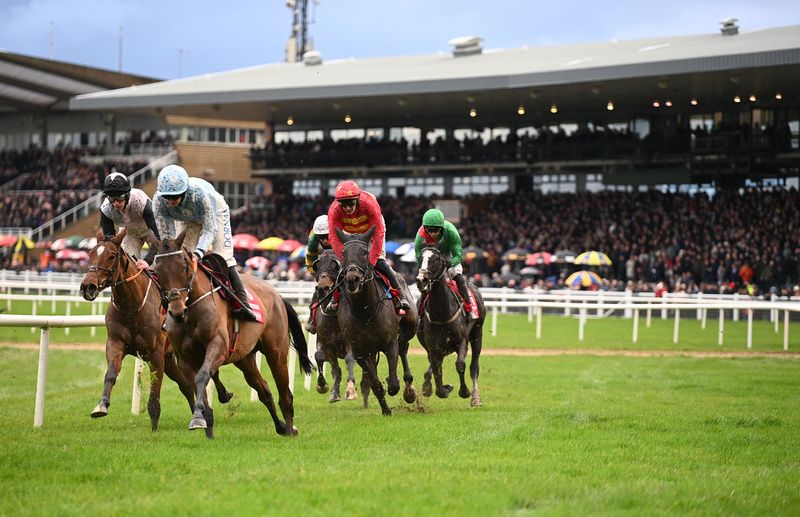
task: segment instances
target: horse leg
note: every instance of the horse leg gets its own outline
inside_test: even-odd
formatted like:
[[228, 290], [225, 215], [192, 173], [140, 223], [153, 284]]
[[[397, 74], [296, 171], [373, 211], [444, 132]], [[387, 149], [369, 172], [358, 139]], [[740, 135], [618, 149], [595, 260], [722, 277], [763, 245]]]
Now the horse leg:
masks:
[[186, 380], [184, 374], [179, 367], [176, 358], [173, 353], [167, 353], [164, 358], [164, 373], [179, 386], [181, 392], [189, 403], [190, 411], [192, 411], [194, 406], [195, 396], [190, 382]]
[[208, 344], [204, 361], [195, 376], [195, 385], [196, 399], [192, 418], [189, 425], [190, 430], [205, 428], [207, 437], [212, 438], [213, 434], [212, 428], [209, 424], [213, 425], [213, 421], [209, 422], [207, 416], [214, 414], [207, 402], [206, 391], [207, 386], [213, 374], [217, 371], [224, 361], [222, 351], [226, 349], [226, 345], [221, 338], [215, 337]]
[[121, 341], [114, 339], [108, 339], [106, 346], [107, 372], [105, 373], [103, 393], [99, 402], [95, 407], [90, 414], [92, 418], [97, 418], [107, 416], [108, 408], [110, 405], [110, 396], [112, 389], [115, 384], [121, 368], [122, 359], [124, 358], [124, 345]]
[[423, 396], [428, 397], [432, 395], [433, 391], [431, 382], [432, 374], [432, 362], [433, 360], [430, 353], [428, 353], [428, 358], [429, 366], [426, 371], [424, 375], [424, 380], [423, 384], [422, 389]]
[[161, 408], [160, 403], [160, 393], [163, 380], [164, 368], [164, 358], [161, 352], [157, 352], [152, 355], [148, 364], [150, 371], [150, 393], [147, 407], [149, 416], [151, 420], [151, 431], [157, 431]]
[[360, 382], [361, 390], [362, 391], [363, 405], [364, 409], [368, 409], [368, 401], [370, 390], [370, 381], [365, 371], [362, 367], [362, 374]]
[[331, 365], [331, 371], [333, 379], [333, 387], [329, 398], [329, 402], [332, 403], [340, 401], [340, 387], [341, 383], [342, 371], [337, 358], [334, 354], [330, 354], [329, 361]]
[[413, 403], [416, 399], [416, 392], [413, 386], [413, 375], [411, 372], [407, 357], [409, 345], [408, 340], [402, 340], [399, 344], [399, 356], [401, 360], [403, 368], [403, 378], [405, 387], [403, 394], [404, 401], [409, 404]]
[[471, 406], [475, 407], [481, 405], [478, 383], [479, 372], [480, 372], [479, 360], [482, 349], [482, 327], [476, 325], [473, 329], [470, 336], [472, 355], [470, 366], [470, 372], [473, 384]]
[[465, 378], [466, 364], [465, 359], [467, 351], [467, 342], [465, 337], [459, 345], [455, 363], [456, 371], [458, 372], [460, 383], [459, 391], [458, 393], [461, 398], [468, 398], [470, 395], [470, 390], [466, 387]]
[[326, 354], [322, 349], [318, 349], [315, 353], [315, 360], [317, 364], [318, 377], [317, 382], [317, 387], [316, 389], [318, 393], [323, 394], [328, 391], [329, 387], [325, 378], [324, 373], [324, 363], [327, 359]]
[[447, 398], [452, 390], [453, 389], [451, 385], [444, 385], [442, 377], [442, 366], [443, 358], [439, 356], [435, 356], [431, 362], [431, 368], [436, 386], [436, 395], [440, 398]]
[[[383, 416], [390, 416], [392, 412], [386, 401], [384, 388], [377, 374], [377, 370], [374, 358], [374, 355], [370, 355], [366, 357], [355, 358], [368, 380], [371, 388], [379, 402]], [[398, 391], [399, 389], [399, 380], [398, 382]], [[365, 405], [366, 403], [366, 394], [365, 396]]]
[[266, 382], [259, 372], [255, 361], [254, 354], [250, 354], [234, 364], [241, 370], [249, 386], [257, 392], [259, 399], [267, 408], [273, 420], [277, 434], [282, 435], [286, 435], [286, 425], [278, 416], [273, 397]]
[[354, 367], [355, 361], [353, 357], [351, 352], [348, 351], [345, 357], [345, 361], [348, 372], [346, 394], [346, 400], [356, 400], [357, 396], [357, 391], [355, 386]]
[[396, 395], [400, 390], [400, 384], [397, 374], [397, 370], [399, 351], [398, 340], [395, 338], [390, 341], [388, 350], [384, 352], [387, 358], [387, 364], [389, 375], [386, 379], [387, 385], [387, 391], [390, 396]]
[[219, 377], [219, 370], [213, 373], [212, 377], [217, 393], [218, 399], [220, 403], [225, 404], [229, 402], [233, 398], [233, 393], [228, 391], [222, 382]]
[[[283, 417], [285, 422], [285, 428], [282, 433], [275, 416], [272, 417], [276, 422], [276, 429], [279, 434], [284, 434], [288, 436], [295, 436], [299, 432], [293, 424], [294, 411], [293, 406], [293, 395], [290, 388], [286, 353], [280, 354], [280, 350], [288, 351], [289, 347], [288, 336], [282, 336], [285, 342], [279, 345], [269, 346], [265, 343], [262, 350], [266, 358], [276, 384], [276, 389], [279, 397], [278, 402]], [[276, 352], [270, 353], [264, 353], [269, 347]]]

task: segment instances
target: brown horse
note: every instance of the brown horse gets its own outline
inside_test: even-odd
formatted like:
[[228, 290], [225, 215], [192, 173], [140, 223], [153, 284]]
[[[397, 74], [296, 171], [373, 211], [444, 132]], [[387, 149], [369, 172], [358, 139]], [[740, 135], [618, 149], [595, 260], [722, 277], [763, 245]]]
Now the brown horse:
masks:
[[[447, 262], [442, 256], [439, 248], [432, 246], [423, 249], [421, 253], [421, 264], [417, 278], [417, 284], [422, 296], [419, 303], [424, 305], [424, 309], [420, 308], [420, 321], [417, 336], [428, 356], [429, 367], [424, 376], [423, 395], [429, 397], [432, 393], [431, 376], [433, 375], [436, 386], [436, 395], [441, 398], [447, 398], [453, 387], [442, 383], [442, 359], [453, 352], [457, 354], [455, 365], [460, 379], [459, 397], [471, 399], [471, 406], [481, 406], [478, 384], [480, 354], [482, 350], [482, 331], [486, 313], [485, 304], [476, 286], [468, 282], [469, 287], [475, 297], [479, 318], [473, 321], [467, 321], [461, 300], [448, 285]], [[471, 393], [465, 382], [466, 358], [468, 344], [472, 351], [470, 370], [472, 385]]]
[[[192, 408], [194, 404], [194, 395], [190, 382], [185, 379], [178, 366], [166, 334], [162, 329], [163, 317], [160, 313], [159, 293], [153, 279], [146, 274], [138, 271], [134, 260], [122, 251], [121, 243], [125, 235], [124, 230], [112, 239], [106, 241], [101, 231], [97, 236], [99, 242], [90, 253], [90, 266], [80, 286], [80, 292], [86, 300], [93, 301], [104, 288], [111, 287], [112, 298], [105, 317], [108, 333], [106, 348], [107, 370], [101, 399], [91, 413], [92, 418], [105, 417], [108, 413], [111, 392], [120, 371], [122, 360], [127, 355], [139, 356], [148, 363], [151, 373], [150, 394], [147, 408], [153, 432], [157, 429], [160, 415], [160, 392], [164, 373], [177, 384]], [[219, 381], [215, 379], [221, 403], [227, 402], [231, 396]]]
[[[317, 306], [315, 317], [317, 332], [317, 350], [315, 354], [318, 376], [317, 389], [318, 393], [326, 393], [329, 388], [324, 376], [323, 365], [325, 361], [330, 362], [333, 382], [329, 403], [340, 401], [340, 388], [342, 373], [338, 359], [345, 359], [348, 372], [346, 395], [347, 400], [355, 400], [357, 396], [353, 371], [355, 361], [351, 352], [340, 331], [337, 316], [333, 314], [328, 314], [324, 312], [325, 305], [332, 293], [332, 289], [341, 269], [341, 264], [332, 250], [325, 250], [314, 263], [313, 268], [316, 282]], [[365, 380], [362, 384], [363, 391]]]
[[[271, 414], [277, 433], [281, 435], [295, 435], [297, 431], [293, 424], [294, 412], [287, 365], [291, 332], [293, 348], [297, 351], [301, 368], [308, 375], [314, 369], [307, 355], [307, 347], [301, 323], [294, 309], [272, 286], [249, 275], [243, 275], [244, 284], [260, 302], [263, 309], [264, 322], [235, 320], [230, 306], [213, 285], [209, 275], [204, 272], [198, 273], [198, 263], [192, 254], [181, 248], [186, 233], [182, 233], [176, 240], [164, 240], [154, 262], [164, 296], [168, 303], [167, 331], [185, 376], [195, 381], [196, 400], [189, 429], [205, 429], [208, 438], [213, 438], [213, 412], [207, 402], [205, 391], [210, 378], [224, 364], [232, 363], [243, 372], [245, 379]], [[279, 396], [279, 405], [285, 422], [281, 421], [277, 413], [271, 392], [259, 371], [255, 358], [258, 350], [266, 357], [275, 380]]]
[[[346, 342], [350, 346], [356, 360], [361, 367], [372, 390], [379, 402], [384, 415], [391, 415], [391, 410], [386, 402], [384, 387], [377, 374], [377, 358], [379, 352], [383, 352], [387, 359], [389, 373], [386, 390], [390, 396], [396, 395], [400, 389], [397, 373], [398, 356], [402, 361], [405, 387], [403, 396], [406, 403], [413, 403], [416, 399], [412, 375], [408, 364], [407, 355], [410, 340], [414, 337], [418, 321], [416, 306], [412, 305], [409, 311], [401, 318], [396, 314], [393, 302], [386, 298], [383, 289], [374, 275], [374, 269], [369, 260], [369, 251], [371, 239], [375, 229], [373, 225], [365, 234], [348, 234], [337, 228], [336, 232], [343, 244], [342, 261], [344, 287], [338, 315], [338, 322]], [[406, 285], [402, 284], [407, 299], [412, 299]], [[366, 393], [362, 393], [366, 405]]]

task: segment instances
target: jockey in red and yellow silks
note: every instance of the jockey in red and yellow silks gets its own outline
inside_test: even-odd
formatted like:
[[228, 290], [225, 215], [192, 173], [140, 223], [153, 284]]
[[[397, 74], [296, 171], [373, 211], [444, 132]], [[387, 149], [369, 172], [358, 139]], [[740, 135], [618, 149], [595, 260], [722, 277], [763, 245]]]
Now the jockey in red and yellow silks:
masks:
[[[346, 180], [337, 185], [335, 199], [328, 211], [329, 240], [332, 248], [338, 257], [342, 257], [343, 244], [336, 233], [337, 228], [352, 234], [365, 234], [373, 225], [375, 229], [371, 242], [369, 258], [374, 268], [388, 279], [392, 288], [397, 291], [398, 311], [402, 314], [410, 308], [396, 274], [385, 260], [385, 226], [379, 203], [373, 194], [361, 190], [353, 180]], [[338, 299], [338, 289], [329, 308], [336, 311]]]

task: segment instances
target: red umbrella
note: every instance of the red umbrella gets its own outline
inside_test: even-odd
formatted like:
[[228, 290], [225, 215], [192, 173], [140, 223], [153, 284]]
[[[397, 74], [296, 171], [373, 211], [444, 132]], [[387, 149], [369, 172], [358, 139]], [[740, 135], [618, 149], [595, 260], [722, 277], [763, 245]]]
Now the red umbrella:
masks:
[[256, 270], [264, 268], [269, 266], [270, 261], [266, 257], [260, 256], [253, 256], [245, 261], [245, 265], [251, 268]]
[[245, 233], [241, 233], [232, 236], [233, 247], [236, 249], [252, 250], [255, 249], [260, 239], [254, 235]]
[[17, 236], [12, 235], [8, 235], [6, 236], [0, 236], [0, 247], [12, 246], [12, 245], [16, 243], [17, 239]]
[[553, 255], [547, 252], [537, 252], [529, 255], [525, 262], [526, 265], [531, 266], [542, 265], [546, 265], [550, 264], [553, 260]]
[[85, 251], [79, 250], [64, 249], [59, 251], [55, 255], [56, 259], [63, 260], [89, 260], [89, 253]]
[[286, 252], [290, 253], [304, 244], [294, 239], [285, 240], [285, 241], [277, 247], [277, 252]]

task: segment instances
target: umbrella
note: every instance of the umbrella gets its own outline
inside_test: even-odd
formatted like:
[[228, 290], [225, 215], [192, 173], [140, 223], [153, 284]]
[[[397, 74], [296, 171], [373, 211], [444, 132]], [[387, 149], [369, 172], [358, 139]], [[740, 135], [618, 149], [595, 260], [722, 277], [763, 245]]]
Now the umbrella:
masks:
[[64, 249], [67, 247], [67, 243], [66, 239], [61, 238], [56, 240], [51, 244], [50, 249], [53, 251], [59, 251]]
[[282, 252], [290, 253], [300, 247], [304, 246], [303, 243], [293, 239], [289, 239], [281, 243], [276, 249], [277, 251]]
[[414, 251], [415, 247], [415, 242], [408, 242], [399, 246], [393, 253], [396, 255], [400, 255], [401, 257], [405, 255], [410, 251]]
[[405, 255], [400, 256], [400, 261], [409, 263], [417, 261], [416, 260], [416, 254], [414, 249], [409, 250]]
[[55, 254], [55, 258], [61, 260], [89, 260], [89, 255], [86, 251], [80, 250], [63, 249], [59, 251]]
[[555, 262], [560, 263], [572, 263], [578, 254], [576, 252], [569, 250], [557, 250], [555, 254]]
[[249, 267], [252, 269], [256, 270], [264, 268], [268, 266], [270, 262], [266, 257], [260, 256], [254, 256], [249, 258], [245, 262], [245, 266]]
[[529, 266], [522, 268], [519, 272], [520, 275], [525, 276], [533, 276], [540, 275], [542, 274], [542, 270], [538, 268], [532, 266]]
[[578, 286], [587, 287], [594, 285], [600, 286], [602, 284], [602, 280], [598, 274], [591, 271], [581, 270], [570, 275], [565, 282], [568, 287], [574, 287]]
[[550, 264], [553, 260], [553, 255], [547, 252], [537, 252], [529, 255], [525, 262], [526, 266], [545, 265]]
[[18, 240], [15, 247], [15, 252], [20, 252], [23, 247], [27, 249], [33, 249], [35, 246], [34, 242], [27, 236], [21, 235]]
[[401, 243], [391, 240], [385, 242], [385, 251], [388, 253], [394, 253], [396, 249], [398, 249], [401, 245]]
[[94, 248], [97, 244], [97, 240], [96, 237], [89, 237], [91, 238], [86, 238], [82, 239], [78, 245], [78, 248], [86, 250], [90, 250]]
[[278, 237], [273, 236], [262, 240], [257, 244], [256, 249], [263, 250], [269, 250], [273, 251], [277, 249], [284, 241], [284, 240]]
[[80, 235], [71, 235], [65, 239], [67, 247], [75, 249], [79, 248], [80, 242], [84, 240], [84, 236]]
[[0, 247], [4, 247], [11, 246], [16, 243], [17, 239], [17, 237], [12, 235], [9, 235], [5, 236], [1, 236], [0, 239]]
[[574, 259], [573, 263], [579, 265], [602, 266], [612, 265], [612, 262], [608, 256], [604, 253], [596, 251], [587, 251], [579, 255]]
[[307, 250], [306, 246], [301, 246], [294, 250], [290, 255], [290, 259], [304, 259], [306, 255]]
[[259, 242], [259, 238], [251, 234], [243, 233], [232, 235], [232, 239], [233, 247], [236, 249], [252, 250], [255, 249]]
[[38, 249], [50, 249], [51, 247], [52, 242], [46, 239], [37, 242], [35, 246]]
[[508, 250], [502, 255], [501, 259], [508, 261], [522, 261], [526, 260], [530, 253], [524, 248], [515, 247]]
[[476, 246], [469, 246], [462, 249], [462, 256], [464, 261], [469, 262], [473, 261], [477, 258], [485, 258], [489, 255], [486, 251]]

